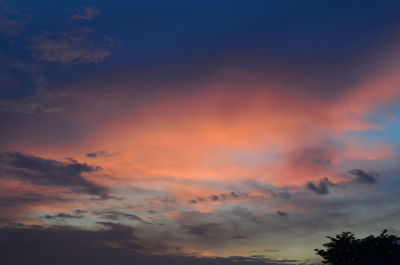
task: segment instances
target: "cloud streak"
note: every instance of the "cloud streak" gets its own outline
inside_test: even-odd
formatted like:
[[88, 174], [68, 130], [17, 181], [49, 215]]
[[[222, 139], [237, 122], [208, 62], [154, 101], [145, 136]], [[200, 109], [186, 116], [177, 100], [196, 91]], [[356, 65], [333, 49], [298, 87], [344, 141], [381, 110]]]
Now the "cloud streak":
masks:
[[84, 7], [80, 12], [72, 16], [71, 15], [71, 19], [76, 20], [92, 20], [96, 17], [101, 13], [98, 9], [91, 7]]
[[112, 54], [111, 48], [115, 45], [115, 41], [111, 38], [107, 37], [100, 37], [95, 34], [92, 28], [86, 27], [81, 27], [73, 30], [63, 32], [62, 34], [57, 34], [53, 35], [36, 37], [31, 39], [31, 48], [33, 57], [42, 62], [54, 62], [66, 64], [73, 63], [99, 63]]
[[57, 186], [70, 188], [72, 191], [80, 193], [85, 193], [98, 196], [102, 198], [108, 198], [108, 191], [106, 188], [87, 180], [83, 175], [86, 173], [92, 173], [101, 169], [98, 167], [93, 167], [86, 164], [82, 164], [75, 162], [70, 163], [55, 161], [57, 160], [46, 159], [16, 152], [0, 153], [0, 166], [2, 171], [0, 176], [1, 178], [21, 180], [33, 184], [45, 186]]

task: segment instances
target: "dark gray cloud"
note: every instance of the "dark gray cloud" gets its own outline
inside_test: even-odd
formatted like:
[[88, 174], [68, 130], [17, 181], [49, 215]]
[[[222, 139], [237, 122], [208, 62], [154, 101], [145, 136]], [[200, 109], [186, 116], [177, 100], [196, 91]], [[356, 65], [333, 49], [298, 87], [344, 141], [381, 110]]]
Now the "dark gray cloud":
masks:
[[125, 219], [144, 222], [139, 216], [132, 214], [118, 211], [110, 210], [101, 210], [103, 211], [99, 211], [93, 212], [93, 214], [98, 215], [102, 218], [116, 221]]
[[60, 197], [45, 195], [33, 192], [27, 192], [22, 194], [14, 196], [1, 196], [0, 199], [0, 207], [17, 207], [21, 205], [32, 204], [39, 204], [44, 202], [55, 201], [68, 202], [69, 200]]
[[219, 235], [223, 232], [224, 232], [223, 224], [221, 223], [205, 223], [207, 224], [188, 225], [190, 224], [184, 225], [182, 225], [182, 229], [186, 230], [188, 233], [198, 237], [214, 237]]
[[67, 213], [57, 213], [59, 214], [51, 215], [46, 215], [42, 218], [46, 219], [50, 219], [54, 220], [61, 219], [80, 219], [84, 217], [85, 216], [79, 215], [75, 215]]
[[277, 210], [279, 211], [276, 211], [277, 215], [283, 217], [289, 217], [288, 213], [281, 211]]
[[233, 200], [238, 199], [242, 199], [249, 198], [249, 196], [247, 193], [239, 192], [232, 192], [228, 193], [214, 194], [204, 197], [197, 197], [188, 201], [190, 203], [194, 203], [192, 204], [199, 203], [213, 202], [222, 201]]
[[92, 158], [107, 158], [113, 155], [106, 151], [98, 151], [96, 152], [91, 152], [86, 154], [87, 157]]
[[375, 175], [376, 177], [376, 174], [370, 173], [368, 173], [360, 169], [354, 169], [350, 171], [349, 172], [349, 173], [356, 177], [356, 182], [360, 183], [371, 184], [375, 184], [377, 181]]
[[107, 265], [111, 264], [126, 265], [138, 264], [145, 265], [160, 265], [164, 264], [173, 265], [183, 265], [187, 264], [200, 265], [232, 265], [236, 264], [257, 265], [284, 265], [295, 264], [296, 260], [273, 260], [262, 256], [218, 258], [216, 257], [199, 257], [187, 255], [156, 255], [146, 254], [146, 247], [140, 241], [135, 234], [135, 230], [131, 227], [109, 222], [99, 223], [107, 229], [92, 231], [60, 226], [44, 228], [36, 226], [25, 227], [27, 226], [0, 228], [0, 253], [3, 264], [24, 265], [28, 264], [35, 265], [52, 265], [56, 262], [59, 265]]
[[325, 179], [321, 179], [318, 184], [317, 184], [313, 182], [308, 182], [306, 185], [307, 188], [312, 191], [319, 195], [326, 195], [330, 193], [329, 188], [329, 186], [331, 186], [334, 184], [327, 178], [323, 178]]
[[101, 168], [75, 162], [67, 163], [49, 159], [42, 158], [16, 152], [5, 152], [0, 154], [0, 178], [5, 178], [16, 179], [38, 185], [49, 186], [57, 186], [68, 187], [74, 192], [100, 196], [102, 198], [109, 198], [108, 191], [106, 188], [88, 180], [82, 175], [85, 173], [91, 173], [99, 170]]

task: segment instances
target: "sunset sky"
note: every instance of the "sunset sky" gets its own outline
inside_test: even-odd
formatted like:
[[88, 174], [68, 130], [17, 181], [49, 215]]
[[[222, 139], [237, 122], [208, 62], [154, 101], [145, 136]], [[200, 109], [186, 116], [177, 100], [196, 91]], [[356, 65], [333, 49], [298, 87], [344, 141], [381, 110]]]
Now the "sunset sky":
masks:
[[380, 233], [383, 229], [400, 236], [400, 2], [395, 0], [348, 0], [344, 1], [292, 0], [60, 0], [54, 1], [0, 0], [0, 248], [7, 265], [26, 265], [27, 256], [31, 265], [103, 265], [216, 264], [281, 265], [316, 264], [319, 260], [312, 250], [327, 241], [325, 237], [350, 230], [359, 236]]

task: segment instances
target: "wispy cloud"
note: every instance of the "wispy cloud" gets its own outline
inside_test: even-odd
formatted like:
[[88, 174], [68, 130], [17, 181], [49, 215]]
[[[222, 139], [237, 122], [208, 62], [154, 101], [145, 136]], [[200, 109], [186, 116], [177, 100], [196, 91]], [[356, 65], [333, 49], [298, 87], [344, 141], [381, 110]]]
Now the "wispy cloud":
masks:
[[65, 64], [72, 63], [99, 63], [111, 55], [113, 46], [114, 48], [116, 42], [113, 38], [106, 36], [98, 36], [91, 27], [81, 27], [73, 30], [66, 31], [60, 34], [54, 34], [38, 36], [31, 39], [31, 48], [33, 57], [37, 60], [43, 62], [56, 62]]
[[1, 87], [0, 96], [0, 111], [23, 113], [24, 114], [34, 114], [38, 112], [49, 113], [59, 112], [64, 110], [64, 108], [56, 103], [54, 103], [65, 95], [60, 91], [52, 90], [48, 88], [46, 78], [43, 67], [35, 63], [23, 61], [4, 55], [0, 54], [0, 58], [2, 61], [2, 65], [0, 65], [0, 83]]
[[25, 28], [25, 27], [29, 20], [27, 16], [25, 16], [18, 11], [14, 6], [9, 3], [5, 1], [0, 1], [0, 33], [3, 33], [11, 37], [15, 37], [19, 35]]
[[100, 10], [97, 9], [93, 7], [83, 7], [80, 11], [72, 16], [71, 15], [71, 19], [76, 20], [92, 20], [96, 17], [101, 13]]

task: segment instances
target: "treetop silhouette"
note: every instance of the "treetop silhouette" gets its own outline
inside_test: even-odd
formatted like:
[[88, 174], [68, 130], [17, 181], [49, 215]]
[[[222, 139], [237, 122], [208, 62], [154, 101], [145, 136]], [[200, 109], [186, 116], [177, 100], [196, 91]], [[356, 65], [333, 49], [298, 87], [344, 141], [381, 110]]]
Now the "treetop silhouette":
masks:
[[400, 238], [394, 235], [387, 234], [387, 230], [385, 230], [378, 236], [371, 235], [360, 239], [356, 238], [352, 232], [343, 232], [333, 237], [327, 237], [331, 241], [324, 244], [325, 249], [315, 249], [316, 253], [323, 258], [322, 263], [332, 265], [400, 265]]

